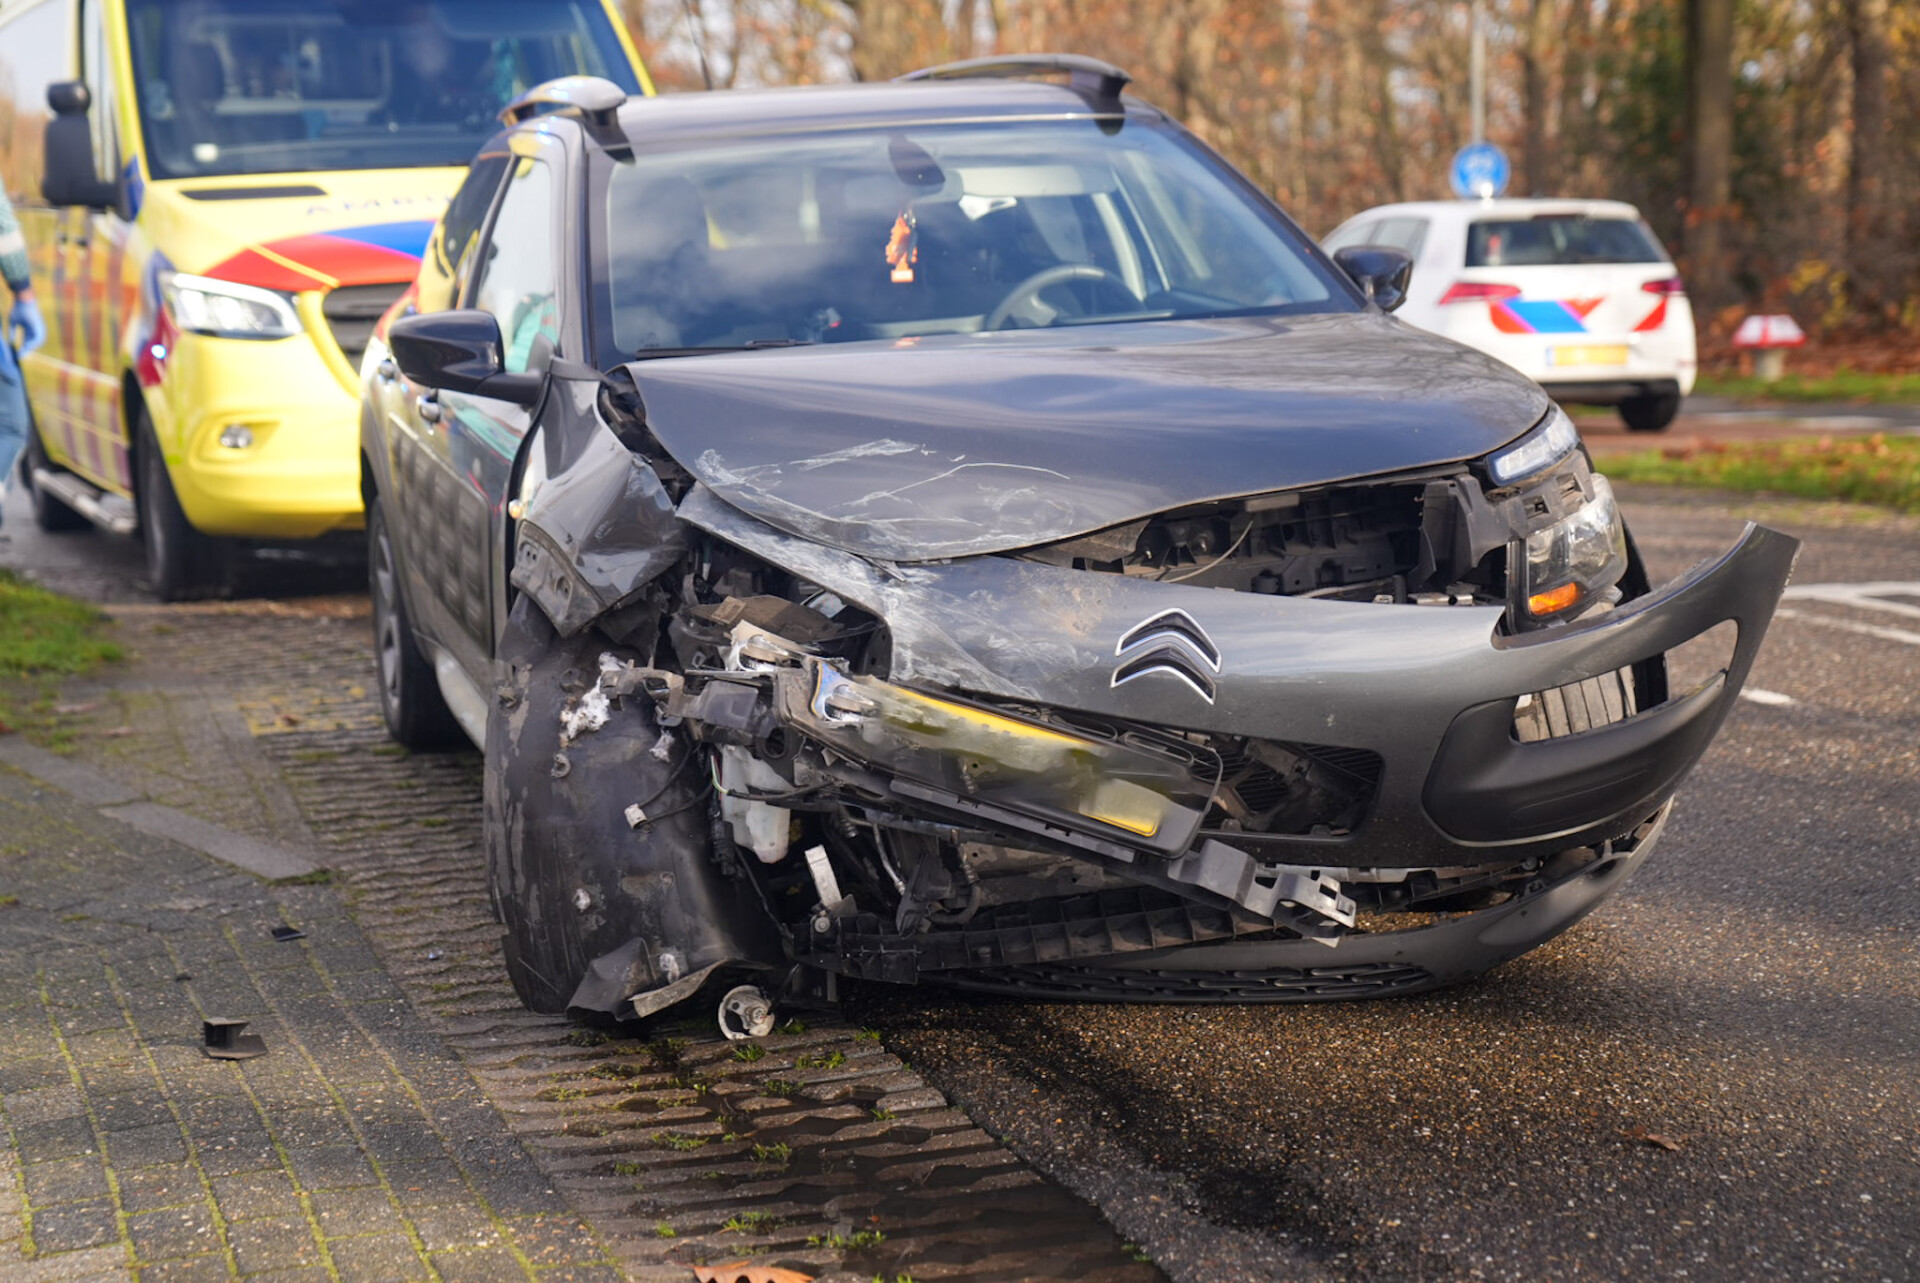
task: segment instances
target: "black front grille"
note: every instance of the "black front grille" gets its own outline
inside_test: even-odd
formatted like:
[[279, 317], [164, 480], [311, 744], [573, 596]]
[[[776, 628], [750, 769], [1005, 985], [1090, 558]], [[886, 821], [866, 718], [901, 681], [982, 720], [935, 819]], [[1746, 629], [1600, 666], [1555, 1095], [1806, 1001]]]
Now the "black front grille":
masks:
[[328, 323], [335, 342], [351, 366], [357, 370], [375, 326], [379, 319], [408, 286], [406, 282], [338, 287], [324, 297], [321, 309]]

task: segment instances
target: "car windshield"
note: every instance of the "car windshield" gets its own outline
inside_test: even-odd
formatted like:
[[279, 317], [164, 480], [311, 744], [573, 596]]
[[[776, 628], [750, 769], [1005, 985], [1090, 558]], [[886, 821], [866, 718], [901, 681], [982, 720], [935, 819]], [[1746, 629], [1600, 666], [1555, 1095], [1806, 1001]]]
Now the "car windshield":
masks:
[[1482, 220], [1470, 225], [1465, 266], [1472, 267], [1666, 263], [1668, 259], [1650, 233], [1641, 223], [1629, 219], [1557, 215], [1515, 220]]
[[151, 171], [155, 178], [463, 165], [498, 126], [498, 110], [525, 89], [555, 77], [578, 73], [606, 77], [635, 93], [636, 77], [599, 0], [160, 0], [131, 0], [127, 5], [139, 111]]
[[605, 195], [608, 326], [615, 356], [711, 348], [914, 337], [995, 329], [1188, 317], [1358, 310], [1362, 306], [1294, 231], [1201, 150], [1175, 132], [1137, 121], [1112, 134], [1084, 121], [1022, 122], [860, 130], [716, 145], [641, 156], [614, 167]]

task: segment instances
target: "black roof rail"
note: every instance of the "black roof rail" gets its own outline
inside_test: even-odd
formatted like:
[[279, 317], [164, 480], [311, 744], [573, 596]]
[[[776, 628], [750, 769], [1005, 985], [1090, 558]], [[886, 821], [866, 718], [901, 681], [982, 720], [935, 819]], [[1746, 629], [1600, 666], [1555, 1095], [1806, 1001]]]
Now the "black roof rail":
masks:
[[540, 114], [555, 113], [578, 114], [592, 125], [609, 125], [614, 123], [617, 111], [628, 99], [628, 93], [612, 81], [599, 77], [572, 75], [547, 81], [530, 88], [514, 99], [498, 113], [501, 124], [510, 127]]
[[898, 81], [942, 80], [986, 78], [1016, 78], [1065, 73], [1069, 76], [1070, 87], [1099, 103], [1117, 105], [1121, 92], [1133, 79], [1128, 72], [1110, 63], [1083, 55], [1042, 53], [983, 57], [915, 70], [894, 78]]

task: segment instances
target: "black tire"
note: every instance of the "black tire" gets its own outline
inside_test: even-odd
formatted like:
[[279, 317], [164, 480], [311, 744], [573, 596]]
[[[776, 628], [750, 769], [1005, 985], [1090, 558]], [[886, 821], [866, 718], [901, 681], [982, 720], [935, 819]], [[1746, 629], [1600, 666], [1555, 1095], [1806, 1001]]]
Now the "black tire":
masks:
[[1681, 396], [1676, 392], [1632, 397], [1622, 401], [1618, 407], [1619, 414], [1628, 430], [1635, 432], [1658, 432], [1666, 429], [1677, 415], [1681, 402]]
[[[500, 652], [503, 688], [489, 711], [484, 792], [484, 835], [493, 902], [504, 927], [504, 961], [517, 996], [532, 1011], [555, 1014], [571, 1010], [591, 969], [597, 977], [578, 1007], [607, 1014], [632, 1015], [621, 999], [723, 963], [779, 963], [783, 954], [771, 925], [746, 882], [722, 877], [709, 855], [708, 802], [700, 752], [677, 733], [663, 757], [654, 752], [661, 739], [651, 700], [639, 696], [621, 700], [604, 726], [562, 746], [559, 717], [569, 691], [578, 693], [598, 679], [598, 657], [613, 647], [593, 634], [560, 639], [544, 616], [524, 596], [514, 605]], [[626, 820], [626, 808], [637, 803], [652, 818], [637, 828]]]
[[434, 670], [415, 640], [405, 603], [398, 562], [381, 500], [377, 495], [368, 504], [366, 518], [368, 542], [368, 584], [372, 608], [378, 690], [383, 720], [392, 739], [411, 750], [430, 751], [459, 745], [464, 733], [444, 700]]
[[92, 528], [88, 519], [55, 496], [41, 489], [34, 483], [33, 476], [35, 469], [52, 469], [30, 411], [26, 445], [20, 458], [21, 488], [27, 497], [30, 511], [36, 527], [43, 532], [51, 534], [71, 533]]
[[204, 535], [192, 525], [181, 508], [166, 463], [144, 408], [137, 413], [136, 435], [137, 506], [150, 586], [163, 602], [183, 601], [222, 593], [230, 590], [231, 548], [227, 541]]

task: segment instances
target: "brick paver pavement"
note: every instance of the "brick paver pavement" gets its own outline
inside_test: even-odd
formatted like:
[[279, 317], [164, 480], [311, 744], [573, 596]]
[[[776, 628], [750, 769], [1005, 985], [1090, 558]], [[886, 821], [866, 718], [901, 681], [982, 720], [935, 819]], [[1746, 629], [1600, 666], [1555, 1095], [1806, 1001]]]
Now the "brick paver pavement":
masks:
[[[514, 1279], [692, 1280], [692, 1265], [747, 1259], [833, 1280], [1157, 1279], [1088, 1205], [1044, 1181], [866, 1032], [812, 1013], [745, 1049], [720, 1039], [704, 1006], [653, 1029], [588, 1030], [520, 1009], [504, 979], [479, 846], [476, 755], [408, 755], [385, 739], [371, 694], [363, 600], [112, 607], [129, 661], [62, 688], [65, 759], [0, 738], [0, 1177], [0, 1279]], [[263, 1059], [221, 1063], [202, 1054], [199, 1023], [208, 1016], [245, 1017], [270, 1049]], [[323, 879], [268, 880], [208, 857], [209, 850], [263, 871], [324, 866]], [[275, 941], [278, 925], [303, 930], [301, 940]]]

